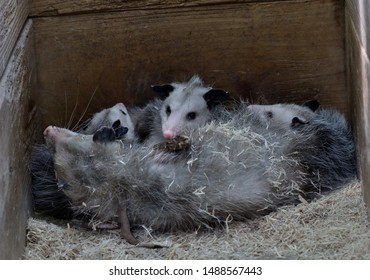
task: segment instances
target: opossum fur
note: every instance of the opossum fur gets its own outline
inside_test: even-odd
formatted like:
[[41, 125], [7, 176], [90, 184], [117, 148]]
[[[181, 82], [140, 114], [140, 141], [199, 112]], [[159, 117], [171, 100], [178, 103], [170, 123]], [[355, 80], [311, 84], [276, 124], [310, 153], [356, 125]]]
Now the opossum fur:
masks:
[[[171, 153], [151, 148], [143, 145], [129, 147], [122, 142], [96, 143], [89, 138], [54, 128], [47, 128], [44, 135], [54, 152], [54, 159], [57, 164], [57, 175], [59, 179], [68, 183], [68, 187], [62, 190], [71, 200], [76, 213], [86, 213], [99, 223], [115, 219], [119, 201], [124, 199], [130, 223], [134, 225], [140, 225], [160, 231], [191, 230], [216, 226], [233, 219], [242, 220], [264, 214], [282, 205], [297, 203], [303, 198], [309, 200], [315, 198], [321, 191], [322, 187], [331, 188], [326, 174], [321, 174], [323, 166], [315, 163], [315, 156], [306, 161], [305, 156], [318, 150], [319, 162], [330, 162], [325, 167], [327, 174], [335, 174], [339, 169], [348, 167], [331, 164], [331, 155], [325, 152], [327, 145], [333, 145], [332, 131], [325, 128], [334, 126], [329, 122], [323, 122], [324, 130], [320, 127], [321, 122], [311, 122], [319, 127], [313, 131], [332, 139], [322, 146], [316, 139], [320, 139], [311, 132], [308, 138], [304, 129], [287, 129], [286, 133], [277, 133], [265, 128], [261, 130], [262, 121], [246, 108], [242, 116], [250, 125], [242, 125], [235, 123], [235, 119], [224, 122], [212, 122], [193, 131], [189, 137], [191, 148], [184, 153]], [[344, 176], [354, 176], [351, 172], [334, 181], [334, 186], [349, 179]], [[352, 152], [344, 159], [352, 163]], [[333, 121], [331, 116], [326, 118]], [[74, 138], [80, 139], [77, 143]]]
[[[311, 186], [315, 185], [323, 191], [338, 187], [356, 178], [357, 174], [356, 149], [352, 132], [346, 120], [342, 114], [333, 109], [316, 109], [320, 106], [317, 100], [311, 100], [302, 105], [290, 104], [258, 105], [248, 105], [241, 103], [229, 118], [235, 127], [248, 125], [252, 127], [251, 129], [268, 137], [276, 138], [282, 143], [284, 143], [282, 152], [298, 160], [305, 169], [308, 177], [312, 182]], [[250, 117], [245, 118], [249, 113]]]
[[[61, 190], [64, 186], [65, 182], [61, 181], [58, 182], [55, 176], [55, 170], [52, 155], [45, 143], [41, 144], [37, 144], [33, 148], [30, 165], [32, 182], [31, 181], [34, 206], [36, 212], [58, 218], [67, 219], [76, 217], [75, 212], [70, 208], [71, 204], [70, 200]], [[79, 129], [79, 133], [84, 134], [93, 134], [103, 126], [107, 126], [112, 127], [114, 124], [127, 127], [128, 131], [125, 135], [125, 139], [129, 142], [134, 141], [133, 125], [126, 108], [121, 102], [112, 107], [98, 112]]]

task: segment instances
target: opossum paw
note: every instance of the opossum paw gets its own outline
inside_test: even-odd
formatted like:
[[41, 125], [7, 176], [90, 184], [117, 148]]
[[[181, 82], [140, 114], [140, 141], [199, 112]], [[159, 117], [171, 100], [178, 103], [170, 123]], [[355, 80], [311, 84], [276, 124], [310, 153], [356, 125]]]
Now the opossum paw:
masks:
[[128, 128], [126, 127], [121, 127], [123, 126], [119, 127], [114, 130], [115, 134], [116, 141], [117, 140], [123, 139], [126, 134], [127, 134], [128, 130]]
[[123, 127], [121, 124], [120, 120], [116, 120], [113, 124], [112, 127], [115, 133], [115, 136], [116, 140], [119, 140], [123, 138], [126, 133], [127, 135], [127, 133], [129, 129], [127, 127]]
[[93, 141], [96, 142], [104, 143], [113, 142], [113, 141], [123, 139], [126, 134], [127, 134], [129, 128], [121, 126], [120, 120], [118, 120], [113, 123], [112, 127], [103, 127], [98, 130], [93, 136]]
[[103, 127], [98, 130], [98, 131], [94, 133], [93, 137], [93, 141], [95, 142], [104, 143], [112, 142], [116, 140], [116, 134], [113, 128], [105, 127]]
[[189, 137], [183, 136], [179, 136], [171, 140], [154, 145], [153, 148], [155, 151], [168, 152], [178, 152], [183, 151], [189, 149], [191, 145]]

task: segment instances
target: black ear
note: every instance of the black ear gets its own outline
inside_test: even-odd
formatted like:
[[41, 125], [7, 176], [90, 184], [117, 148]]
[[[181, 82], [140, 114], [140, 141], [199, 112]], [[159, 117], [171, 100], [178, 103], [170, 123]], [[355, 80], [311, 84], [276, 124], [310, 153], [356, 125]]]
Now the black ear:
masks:
[[301, 127], [301, 126], [309, 123], [308, 121], [305, 121], [297, 117], [294, 117], [292, 120], [291, 126], [292, 128], [296, 128]]
[[318, 100], [314, 99], [312, 100], [311, 100], [304, 102], [302, 106], [304, 107], [308, 107], [310, 109], [314, 112], [318, 108], [320, 104]]
[[166, 84], [162, 85], [152, 85], [151, 88], [157, 93], [158, 93], [161, 98], [167, 98], [172, 91], [174, 90], [174, 86], [173, 86], [170, 84]]
[[113, 128], [105, 127], [103, 127], [98, 130], [98, 131], [94, 133], [93, 137], [93, 141], [96, 142], [103, 143], [112, 142], [116, 140], [116, 136], [115, 132]]
[[229, 97], [229, 93], [221, 89], [212, 89], [203, 95], [203, 96], [207, 104], [208, 109], [211, 109], [218, 105], [224, 101]]

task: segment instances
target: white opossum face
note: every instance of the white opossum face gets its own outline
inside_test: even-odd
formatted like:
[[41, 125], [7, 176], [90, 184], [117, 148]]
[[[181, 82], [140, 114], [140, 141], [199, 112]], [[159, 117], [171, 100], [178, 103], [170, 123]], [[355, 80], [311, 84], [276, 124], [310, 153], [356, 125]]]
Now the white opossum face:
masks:
[[250, 112], [259, 117], [262, 121], [266, 122], [268, 128], [275, 128], [284, 130], [288, 130], [298, 125], [308, 124], [313, 117], [315, 113], [314, 112], [319, 105], [318, 101], [314, 100], [304, 103], [302, 106], [293, 104], [285, 104], [263, 105], [249, 105], [248, 108]]
[[124, 139], [130, 140], [134, 139], [134, 127], [132, 121], [124, 104], [122, 103], [118, 103], [110, 108], [102, 110], [94, 115], [88, 125], [84, 128], [83, 133], [86, 134], [92, 134], [100, 128], [104, 126], [112, 127], [118, 120], [120, 126], [127, 127], [128, 129]]
[[208, 91], [203, 88], [198, 88], [193, 92], [188, 94], [184, 93], [185, 89], [184, 87], [176, 88], [165, 101], [161, 109], [162, 129], [163, 135], [165, 139], [172, 139], [188, 130], [191, 130], [205, 124], [210, 118], [210, 112], [204, 99], [203, 95]]
[[156, 86], [152, 88], [157, 92], [160, 93], [166, 98], [160, 111], [163, 135], [165, 139], [172, 139], [198, 127], [205, 124], [211, 117], [211, 109], [227, 99], [228, 93], [220, 89], [214, 89], [210, 87], [205, 87], [198, 76], [193, 76], [188, 83], [173, 83], [168, 85]]

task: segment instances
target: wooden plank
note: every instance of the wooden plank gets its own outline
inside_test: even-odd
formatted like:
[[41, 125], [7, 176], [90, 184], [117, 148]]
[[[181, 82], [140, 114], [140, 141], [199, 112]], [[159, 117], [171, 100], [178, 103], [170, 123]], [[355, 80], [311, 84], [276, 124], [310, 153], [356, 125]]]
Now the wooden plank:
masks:
[[38, 61], [39, 101], [44, 118], [44, 125], [67, 125], [70, 117], [74, 111], [73, 123], [81, 116], [91, 96], [95, 92], [88, 114], [120, 101], [129, 105], [142, 103], [153, 97], [150, 84], [184, 79], [195, 73], [201, 74], [206, 83], [227, 89], [235, 97], [241, 96], [252, 101], [266, 100], [270, 102], [300, 102], [317, 96], [324, 105], [334, 106], [347, 114], [348, 100], [345, 82], [344, 11], [343, 1], [284, 1], [239, 3], [152, 10], [134, 10], [122, 12], [35, 18], [36, 45]]
[[[276, 0], [236, 0], [232, 1], [218, 0], [147, 0], [130, 0], [126, 1], [118, 0], [105, 1], [99, 0], [90, 0], [86, 1], [74, 0], [32, 0], [31, 17], [66, 15], [72, 14], [91, 13], [98, 12], [117, 11], [134, 10], [141, 9], [139, 10], [155, 9], [179, 7], [190, 7], [206, 5], [213, 5], [229, 3], [263, 2], [271, 2]], [[285, 2], [290, 0], [281, 0]]]
[[369, 35], [370, 29], [370, 2], [361, 0], [346, 0], [346, 27], [347, 47], [348, 83], [351, 93], [351, 103], [353, 125], [355, 129], [357, 146], [359, 173], [362, 182], [364, 193], [364, 198], [368, 207], [369, 219], [370, 221], [370, 101], [369, 97], [370, 83], [370, 65], [369, 61], [370, 47], [370, 39]]
[[30, 176], [28, 164], [31, 144], [34, 144], [36, 133], [41, 136], [41, 131], [37, 129], [34, 114], [35, 110], [34, 103], [31, 99], [32, 88], [35, 88], [35, 73], [34, 48], [32, 32], [32, 23], [28, 20], [17, 42], [3, 76], [0, 81], [0, 160], [0, 241], [0, 259], [19, 259], [24, 251], [25, 245], [26, 225], [29, 212], [31, 207], [30, 198]]
[[1, 77], [5, 68], [16, 41], [22, 29], [30, 10], [30, 0], [24, 0], [20, 1], [14, 0], [0, 0], [0, 77]]

